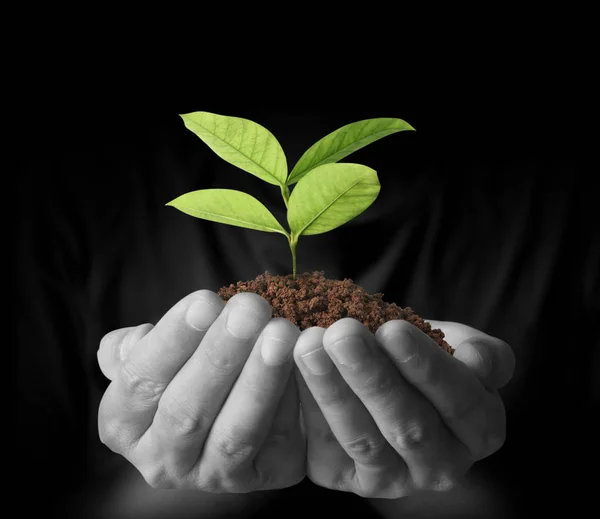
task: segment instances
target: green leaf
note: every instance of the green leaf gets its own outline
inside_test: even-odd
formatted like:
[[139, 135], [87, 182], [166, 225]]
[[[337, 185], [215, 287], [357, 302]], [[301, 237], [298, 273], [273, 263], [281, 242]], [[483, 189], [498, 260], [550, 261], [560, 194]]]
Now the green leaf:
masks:
[[312, 169], [324, 164], [337, 162], [357, 150], [388, 135], [401, 131], [414, 130], [412, 126], [401, 119], [393, 118], [376, 118], [355, 122], [342, 127], [324, 137], [311, 146], [302, 156], [294, 167], [287, 180], [287, 186], [297, 182]]
[[347, 163], [339, 164], [324, 164], [313, 169], [296, 185], [289, 199], [288, 212], [288, 221], [293, 236], [321, 234], [342, 225], [361, 213], [371, 205], [378, 196], [380, 189], [380, 184], [375, 170], [363, 165]]
[[224, 116], [206, 112], [195, 112], [181, 115], [185, 126], [199, 137], [221, 158], [239, 168], [271, 184], [282, 186], [285, 182], [288, 173], [286, 158], [283, 150], [273, 134], [260, 125], [250, 120], [234, 117]]
[[288, 236], [287, 232], [264, 205], [255, 198], [248, 194], [240, 191], [225, 189], [206, 189], [186, 193], [166, 204], [194, 217], [230, 225], [268, 232], [277, 232]]

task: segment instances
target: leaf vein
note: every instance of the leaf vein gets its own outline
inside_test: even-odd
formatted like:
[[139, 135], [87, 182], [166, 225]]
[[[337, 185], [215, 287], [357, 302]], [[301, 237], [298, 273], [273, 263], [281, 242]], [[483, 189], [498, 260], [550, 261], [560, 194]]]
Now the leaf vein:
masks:
[[226, 220], [234, 222], [241, 223], [254, 226], [253, 228], [260, 227], [281, 233], [283, 230], [269, 225], [256, 223], [249, 220], [245, 220], [224, 215], [220, 213], [214, 213], [209, 211], [199, 210], [194, 208], [182, 206], [180, 207], [191, 213], [201, 215], [205, 215], [211, 217], [217, 217], [222, 220]]
[[298, 234], [299, 237], [305, 230], [328, 209], [340, 198], [357, 185], [363, 181], [362, 177], [355, 182], [344, 191], [339, 193], [333, 200], [318, 213], [305, 225], [302, 228]]
[[187, 119], [190, 123], [210, 133], [215, 137], [219, 138], [223, 143], [234, 151], [239, 153], [251, 162], [257, 166], [260, 170], [276, 180], [278, 185], [280, 182], [275, 175], [267, 170], [259, 163], [245, 153], [231, 145], [230, 143], [223, 139], [215, 132], [216, 126], [216, 118], [215, 121], [215, 127], [212, 131], [206, 127], [200, 124], [195, 121]]

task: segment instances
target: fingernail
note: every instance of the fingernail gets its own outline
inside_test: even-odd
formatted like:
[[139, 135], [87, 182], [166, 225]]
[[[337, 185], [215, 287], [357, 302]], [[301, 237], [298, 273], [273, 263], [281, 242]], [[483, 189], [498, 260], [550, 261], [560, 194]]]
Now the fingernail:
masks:
[[338, 340], [329, 349], [331, 354], [337, 362], [350, 369], [355, 369], [360, 365], [366, 362], [370, 357], [370, 352], [366, 343], [361, 336], [355, 335], [357, 336], [348, 336]]
[[332, 363], [326, 351], [322, 347], [305, 354], [300, 357], [307, 369], [312, 373], [316, 375], [322, 375], [328, 373], [332, 367]]
[[261, 324], [257, 314], [247, 306], [239, 303], [229, 310], [225, 326], [228, 332], [233, 336], [240, 339], [247, 339], [255, 335], [260, 330]]
[[218, 308], [212, 303], [206, 300], [196, 300], [187, 310], [185, 317], [186, 322], [189, 326], [198, 331], [205, 332], [211, 326], [218, 316], [219, 312]]
[[293, 349], [293, 345], [286, 341], [270, 336], [263, 336], [261, 339], [261, 344], [260, 348], [261, 356], [265, 364], [272, 366], [280, 365], [290, 358]]

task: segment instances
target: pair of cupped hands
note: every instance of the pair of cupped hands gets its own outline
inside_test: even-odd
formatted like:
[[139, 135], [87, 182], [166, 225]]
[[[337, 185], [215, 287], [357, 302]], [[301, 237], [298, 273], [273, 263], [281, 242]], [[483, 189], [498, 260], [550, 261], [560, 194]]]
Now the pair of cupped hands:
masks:
[[287, 319], [272, 318], [269, 303], [255, 293], [238, 293], [225, 304], [214, 291], [198, 290], [178, 302], [156, 323], [114, 330], [102, 338], [97, 357], [104, 375], [111, 381], [99, 406], [99, 432], [101, 441], [135, 466], [151, 487], [197, 489], [202, 491], [237, 493], [290, 487], [307, 477], [318, 485], [371, 498], [400, 498], [419, 490], [448, 490], [461, 483], [470, 465], [500, 449], [505, 439], [505, 410], [497, 390], [509, 381], [514, 368], [514, 355], [506, 342], [462, 324], [429, 320], [433, 327], [441, 329], [456, 350], [452, 357], [419, 329], [403, 320], [388, 321], [373, 334], [361, 323], [351, 318], [341, 319], [326, 329], [315, 327], [301, 331]]

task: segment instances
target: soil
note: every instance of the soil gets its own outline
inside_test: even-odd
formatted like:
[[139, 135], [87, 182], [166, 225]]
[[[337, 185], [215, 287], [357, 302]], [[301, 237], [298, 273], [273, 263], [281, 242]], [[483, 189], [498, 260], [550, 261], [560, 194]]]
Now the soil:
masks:
[[391, 320], [400, 319], [406, 320], [426, 333], [446, 352], [453, 354], [454, 350], [444, 339], [444, 333], [438, 329], [434, 329], [409, 307], [402, 308], [393, 303], [384, 302], [382, 293], [369, 294], [350, 279], [338, 280], [327, 279], [322, 271], [299, 274], [294, 281], [292, 275], [282, 276], [274, 276], [267, 272], [250, 281], [242, 281], [219, 289], [218, 295], [226, 301], [239, 292], [251, 292], [260, 295], [270, 303], [273, 317], [283, 317], [288, 319], [302, 330], [314, 326], [326, 328], [341, 318], [350, 317], [360, 321], [373, 333], [384, 323]]

